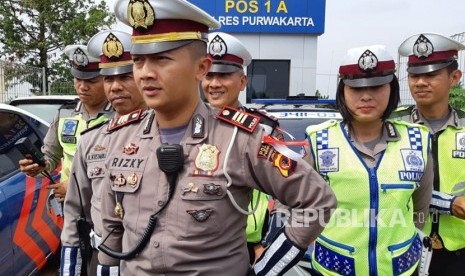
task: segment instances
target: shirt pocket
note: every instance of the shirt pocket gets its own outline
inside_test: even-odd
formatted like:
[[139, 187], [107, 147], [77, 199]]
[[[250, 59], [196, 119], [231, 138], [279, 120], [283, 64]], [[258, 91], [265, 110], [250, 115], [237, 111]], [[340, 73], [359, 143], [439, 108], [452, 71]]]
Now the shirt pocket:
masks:
[[198, 178], [193, 178], [189, 179], [182, 179], [179, 183], [178, 189], [181, 189], [181, 197], [176, 218], [177, 222], [177, 230], [178, 238], [183, 239], [192, 239], [211, 236], [215, 236], [223, 230], [222, 221], [227, 219], [228, 215], [225, 210], [230, 210], [230, 203], [226, 195], [227, 185], [225, 180], [204, 179]]

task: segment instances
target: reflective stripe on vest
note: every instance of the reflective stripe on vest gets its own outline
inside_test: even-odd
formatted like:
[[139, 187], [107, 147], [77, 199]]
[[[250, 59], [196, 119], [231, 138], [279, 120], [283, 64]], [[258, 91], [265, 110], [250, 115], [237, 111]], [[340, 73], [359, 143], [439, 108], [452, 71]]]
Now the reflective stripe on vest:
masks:
[[[461, 196], [465, 195], [465, 170], [463, 169], [465, 162], [465, 128], [456, 129], [452, 127], [448, 127], [438, 136], [438, 141], [439, 187], [440, 192]], [[439, 215], [439, 234], [443, 241], [445, 248], [450, 251], [455, 251], [459, 249], [465, 248], [465, 221], [451, 215]], [[423, 231], [426, 233], [431, 233], [431, 218], [427, 222]]]
[[413, 205], [411, 197], [418, 184], [426, 165], [428, 146], [428, 132], [426, 128], [398, 122], [393, 122], [402, 139], [398, 141], [390, 141], [376, 168], [372, 169], [365, 166], [358, 152], [349, 144], [349, 140], [340, 123], [331, 125], [327, 128], [308, 133], [316, 168], [328, 182], [335, 194], [338, 201], [338, 207], [323, 231], [316, 241], [312, 261], [314, 268], [324, 275], [412, 275], [420, 257], [421, 243], [416, 233], [413, 221]]
[[88, 123], [83, 118], [81, 113], [73, 117], [64, 117], [59, 119], [57, 132], [59, 142], [63, 149], [63, 159], [62, 166], [61, 181], [67, 180], [69, 176], [66, 173], [71, 167], [73, 157], [77, 148], [77, 144], [81, 135], [81, 132], [86, 129], [109, 120], [106, 114], [101, 115], [95, 119], [91, 119]]

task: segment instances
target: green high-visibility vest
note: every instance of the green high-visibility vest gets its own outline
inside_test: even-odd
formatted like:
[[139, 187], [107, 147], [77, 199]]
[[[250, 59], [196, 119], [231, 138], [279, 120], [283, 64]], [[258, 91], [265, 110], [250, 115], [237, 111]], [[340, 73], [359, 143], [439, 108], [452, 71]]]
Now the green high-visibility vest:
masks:
[[254, 207], [258, 204], [258, 206], [255, 213], [248, 216], [247, 221], [246, 233], [247, 235], [247, 242], [253, 243], [257, 243], [261, 241], [262, 237], [262, 232], [267, 213], [268, 205], [268, 196], [264, 193], [260, 193], [259, 197], [259, 190], [253, 190], [252, 198], [251, 200], [253, 204], [249, 203], [248, 210], [252, 211]]
[[59, 119], [57, 132], [59, 142], [63, 149], [63, 157], [61, 173], [61, 181], [67, 180], [69, 176], [65, 173], [71, 169], [72, 160], [74, 156], [81, 133], [83, 131], [86, 129], [109, 120], [109, 119], [106, 115], [102, 115], [96, 118], [91, 120], [87, 123], [81, 114], [71, 117], [63, 117]]
[[356, 149], [352, 146], [341, 122], [330, 121], [320, 125], [307, 128], [316, 169], [328, 182], [337, 197], [338, 205], [329, 222], [315, 242], [312, 261], [313, 267], [324, 275], [412, 275], [418, 263], [421, 249], [421, 242], [416, 233], [413, 217], [412, 195], [418, 184], [426, 165], [428, 149], [428, 130], [423, 126], [394, 121], [390, 122], [402, 139], [389, 142], [376, 167], [371, 169], [365, 165]]

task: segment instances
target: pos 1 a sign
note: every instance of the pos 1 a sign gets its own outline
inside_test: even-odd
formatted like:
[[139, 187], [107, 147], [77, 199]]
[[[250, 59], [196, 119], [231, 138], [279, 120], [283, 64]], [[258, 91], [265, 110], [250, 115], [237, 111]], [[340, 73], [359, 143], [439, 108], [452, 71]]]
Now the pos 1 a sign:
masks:
[[324, 33], [325, 10], [325, 0], [187, 0], [207, 12], [218, 20], [222, 25], [220, 31], [226, 32], [257, 33], [295, 33], [318, 34]]

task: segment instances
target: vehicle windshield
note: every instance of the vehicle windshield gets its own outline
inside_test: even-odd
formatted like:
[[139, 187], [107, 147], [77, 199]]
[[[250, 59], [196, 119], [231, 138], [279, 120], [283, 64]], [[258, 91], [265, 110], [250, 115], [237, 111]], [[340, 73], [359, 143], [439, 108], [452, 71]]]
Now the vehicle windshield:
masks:
[[53, 119], [56, 115], [58, 111], [59, 107], [64, 103], [56, 103], [50, 102], [52, 103], [35, 103], [31, 104], [27, 103], [19, 103], [14, 105], [19, 108], [20, 108], [29, 112], [50, 123], [51, 123]]

